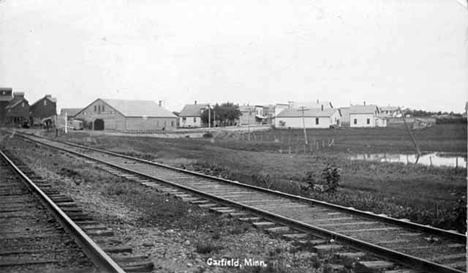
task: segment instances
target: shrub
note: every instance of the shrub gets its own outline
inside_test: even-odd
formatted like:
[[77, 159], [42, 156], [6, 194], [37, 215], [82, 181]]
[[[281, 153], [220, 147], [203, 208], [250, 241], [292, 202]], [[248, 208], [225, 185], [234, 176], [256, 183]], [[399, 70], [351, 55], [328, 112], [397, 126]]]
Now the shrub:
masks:
[[203, 138], [213, 138], [213, 134], [211, 132], [207, 132], [203, 134]]
[[308, 187], [302, 189], [320, 192], [324, 192], [335, 193], [339, 185], [341, 178], [341, 169], [333, 164], [327, 164], [327, 166], [320, 172], [322, 173], [317, 173], [313, 171], [308, 171], [302, 181], [307, 183]]
[[341, 177], [341, 169], [336, 166], [333, 164], [328, 164], [324, 170], [323, 170], [321, 175], [323, 180], [325, 180], [328, 187], [327, 191], [331, 192], [335, 192], [339, 185], [339, 184]]

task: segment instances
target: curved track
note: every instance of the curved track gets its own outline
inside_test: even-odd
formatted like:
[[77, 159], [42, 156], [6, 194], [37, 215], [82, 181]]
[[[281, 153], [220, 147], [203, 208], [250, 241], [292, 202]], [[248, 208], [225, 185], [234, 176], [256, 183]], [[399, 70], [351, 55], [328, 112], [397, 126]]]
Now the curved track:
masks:
[[[154, 180], [216, 202], [201, 201], [201, 206], [226, 211], [235, 208], [243, 211], [234, 214], [241, 216], [247, 211], [270, 221], [258, 221], [255, 216], [251, 218], [254, 225], [263, 227], [273, 232], [278, 232], [287, 238], [304, 238], [309, 234], [336, 241], [373, 254], [384, 259], [393, 261], [405, 267], [426, 272], [465, 272], [466, 262], [466, 236], [461, 234], [392, 218], [324, 202], [269, 190], [236, 182], [200, 174], [110, 152], [69, 143], [59, 142], [35, 136], [22, 136], [33, 141], [99, 162], [120, 170], [144, 184], [158, 188]], [[176, 190], [168, 190], [180, 196], [184, 199], [184, 194]], [[328, 244], [322, 247], [331, 249], [338, 246]], [[380, 263], [378, 261], [368, 261], [368, 265]], [[194, 199], [185, 194], [187, 200]], [[221, 203], [226, 207], [218, 207]], [[367, 261], [360, 261], [365, 265]]]
[[0, 225], [1, 232], [0, 243], [0, 272], [42, 272], [62, 270], [70, 271], [83, 270], [90, 272], [125, 272], [100, 249], [45, 193], [49, 190], [42, 190], [20, 170], [10, 158], [0, 151], [0, 172], [1, 178], [0, 191], [2, 208], [0, 214], [2, 221]]

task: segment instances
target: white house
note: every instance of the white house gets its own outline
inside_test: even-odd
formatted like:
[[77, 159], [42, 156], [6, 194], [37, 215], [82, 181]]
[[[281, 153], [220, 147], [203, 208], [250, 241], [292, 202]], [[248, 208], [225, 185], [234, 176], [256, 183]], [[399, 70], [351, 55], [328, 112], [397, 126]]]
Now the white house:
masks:
[[401, 117], [401, 114], [398, 107], [392, 106], [382, 106], [384, 107], [380, 107], [380, 116], [383, 117]]
[[333, 126], [340, 126], [341, 112], [337, 109], [330, 108], [328, 109], [323, 108], [315, 109], [308, 109], [303, 111], [297, 108], [291, 108], [281, 111], [275, 118], [275, 128], [305, 128], [325, 128], [329, 128]]
[[202, 122], [201, 117], [204, 110], [208, 108], [208, 104], [197, 104], [197, 101], [195, 101], [195, 104], [189, 104], [185, 105], [182, 111], [180, 112], [179, 117], [179, 126], [187, 128], [192, 127], [202, 127]]
[[375, 105], [354, 105], [349, 108], [349, 117], [350, 127], [387, 127], [387, 118], [380, 116], [380, 112], [379, 108]]

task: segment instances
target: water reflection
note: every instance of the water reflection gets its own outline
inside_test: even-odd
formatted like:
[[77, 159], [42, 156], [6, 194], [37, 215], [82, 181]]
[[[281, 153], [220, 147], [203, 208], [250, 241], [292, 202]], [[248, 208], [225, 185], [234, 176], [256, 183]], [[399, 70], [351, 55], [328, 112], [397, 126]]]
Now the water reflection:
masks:
[[415, 154], [387, 154], [382, 153], [378, 154], [360, 154], [349, 156], [349, 159], [354, 160], [366, 160], [384, 162], [397, 162], [408, 164], [420, 164], [430, 166], [436, 166], [457, 167], [466, 168], [467, 161], [466, 154], [465, 156], [458, 154], [452, 154], [436, 153], [424, 154], [419, 157]]

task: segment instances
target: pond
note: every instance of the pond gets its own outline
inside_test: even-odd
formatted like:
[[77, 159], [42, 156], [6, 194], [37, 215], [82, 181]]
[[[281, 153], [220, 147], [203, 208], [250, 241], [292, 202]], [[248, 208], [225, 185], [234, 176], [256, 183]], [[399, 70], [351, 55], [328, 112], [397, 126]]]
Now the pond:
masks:
[[415, 163], [428, 166], [445, 167], [455, 167], [466, 168], [467, 160], [467, 156], [462, 154], [434, 153], [422, 154], [418, 159], [416, 154], [390, 154], [381, 153], [377, 154], [358, 154], [347, 157], [352, 160], [364, 160], [384, 162], [392, 162], [408, 164], [415, 164]]

